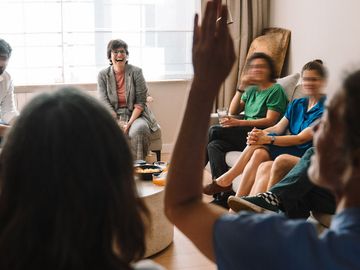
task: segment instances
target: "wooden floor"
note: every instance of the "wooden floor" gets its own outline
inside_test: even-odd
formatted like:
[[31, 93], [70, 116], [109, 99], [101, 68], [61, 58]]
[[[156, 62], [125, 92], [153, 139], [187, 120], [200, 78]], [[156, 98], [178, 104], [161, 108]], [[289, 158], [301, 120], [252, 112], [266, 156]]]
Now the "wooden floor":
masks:
[[161, 265], [166, 269], [171, 270], [213, 270], [217, 269], [215, 265], [199, 252], [189, 239], [186, 238], [179, 230], [175, 228], [174, 235], [174, 240], [172, 244], [167, 248], [163, 251], [149, 258]]
[[[215, 264], [210, 261], [203, 255], [200, 252], [192, 243], [189, 239], [185, 236], [175, 227], [174, 234], [174, 239], [172, 244], [167, 248], [161, 252], [149, 258], [161, 265], [166, 269], [171, 270], [210, 270], [217, 269]], [[204, 182], [208, 182], [211, 181], [211, 177], [209, 173], [204, 172]], [[162, 160], [169, 161], [170, 157], [166, 155], [162, 155]], [[205, 195], [204, 200], [209, 201], [211, 198]]]

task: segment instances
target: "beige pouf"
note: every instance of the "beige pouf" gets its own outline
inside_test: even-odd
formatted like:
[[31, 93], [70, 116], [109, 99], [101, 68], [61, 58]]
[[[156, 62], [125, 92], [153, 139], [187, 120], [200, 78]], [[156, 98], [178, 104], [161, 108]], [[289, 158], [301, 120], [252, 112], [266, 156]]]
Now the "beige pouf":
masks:
[[145, 257], [151, 256], [161, 251], [171, 244], [173, 240], [174, 226], [169, 222], [164, 213], [164, 187], [154, 185], [151, 181], [146, 181], [136, 180], [137, 186], [138, 191], [140, 196], [144, 201], [150, 212], [151, 220], [151, 225], [148, 229], [146, 240], [146, 248]]

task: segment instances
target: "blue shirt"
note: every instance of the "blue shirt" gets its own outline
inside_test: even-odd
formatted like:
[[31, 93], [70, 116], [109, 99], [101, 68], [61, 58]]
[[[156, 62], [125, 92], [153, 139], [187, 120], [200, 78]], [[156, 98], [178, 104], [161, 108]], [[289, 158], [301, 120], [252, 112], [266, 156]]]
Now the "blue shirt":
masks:
[[[287, 108], [286, 112], [284, 116], [288, 119], [289, 123], [288, 129], [291, 135], [297, 135], [302, 131], [310, 126], [317, 119], [321, 117], [324, 111], [324, 102], [326, 97], [324, 96], [307, 112], [309, 98], [304, 98], [296, 99], [289, 104]], [[297, 146], [297, 147], [302, 149], [306, 149], [312, 146], [312, 140], [308, 142]]]
[[246, 270], [255, 269], [263, 270], [268, 269], [316, 270], [323, 269], [329, 270], [350, 269], [360, 269], [360, 208], [349, 208], [334, 216], [330, 228], [318, 236], [314, 225], [303, 220], [290, 220], [280, 214], [255, 214], [247, 212], [243, 212], [238, 215], [224, 215], [215, 222], [213, 234], [214, 245], [217, 265], [220, 270], [242, 269]]

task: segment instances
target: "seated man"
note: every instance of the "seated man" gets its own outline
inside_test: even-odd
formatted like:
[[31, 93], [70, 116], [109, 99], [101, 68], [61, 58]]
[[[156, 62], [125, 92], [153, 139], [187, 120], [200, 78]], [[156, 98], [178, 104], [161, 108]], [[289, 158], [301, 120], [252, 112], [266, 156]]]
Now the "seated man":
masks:
[[12, 49], [10, 45], [4, 40], [0, 38], [0, 141], [1, 139], [11, 123], [18, 114], [14, 104], [14, 87], [9, 73], [5, 71], [10, 57]]
[[[305, 218], [309, 217], [311, 211], [329, 214], [334, 214], [336, 205], [334, 196], [327, 190], [314, 185], [308, 178], [307, 171], [310, 165], [311, 156], [314, 154], [314, 147], [308, 149], [300, 160], [280, 182], [277, 181], [281, 179], [270, 179], [270, 182], [279, 182], [264, 193], [260, 193], [255, 196], [236, 197], [234, 196], [229, 197], [228, 203], [231, 209], [237, 212], [241, 210], [249, 210], [257, 212], [263, 212], [267, 210], [276, 212], [283, 211], [285, 215], [291, 218]], [[272, 167], [272, 171], [276, 171], [280, 167], [280, 172], [284, 168], [288, 166], [274, 162]], [[281, 175], [281, 173], [271, 173], [272, 178], [275, 178]], [[286, 159], [282, 159], [282, 163], [286, 163]]]

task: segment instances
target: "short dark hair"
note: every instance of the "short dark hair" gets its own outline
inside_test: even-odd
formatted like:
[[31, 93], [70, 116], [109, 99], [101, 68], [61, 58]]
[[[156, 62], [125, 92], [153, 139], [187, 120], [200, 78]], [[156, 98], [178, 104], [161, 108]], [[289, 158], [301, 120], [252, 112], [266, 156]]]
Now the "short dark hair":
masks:
[[246, 68], [248, 68], [251, 62], [256, 59], [262, 59], [266, 61], [270, 70], [269, 81], [274, 82], [276, 81], [276, 71], [274, 63], [272, 58], [268, 55], [262, 52], [255, 52], [249, 57], [247, 61]]
[[12, 49], [10, 45], [3, 39], [0, 39], [0, 55], [7, 55], [9, 58], [11, 55]]
[[[133, 164], [131, 152], [126, 139], [107, 109], [95, 99], [78, 89], [66, 88], [51, 94], [46, 93], [35, 97], [24, 109], [5, 139], [4, 146], [0, 156], [0, 269], [20, 269], [26, 265], [36, 269], [130, 269], [129, 263], [141, 258], [145, 250], [145, 223], [149, 213], [137, 194], [133, 174]], [[115, 245], [119, 250], [114, 250]]]
[[327, 77], [327, 71], [323, 64], [323, 61], [319, 59], [316, 59], [307, 63], [303, 66], [301, 74], [306, 70], [314, 70], [319, 74], [321, 78], [326, 79]]
[[123, 48], [125, 51], [127, 56], [129, 55], [128, 46], [126, 42], [120, 39], [113, 39], [115, 40], [110, 40], [107, 46], [107, 57], [110, 62], [110, 65], [112, 65], [111, 56], [111, 52], [116, 49], [121, 48]]
[[343, 96], [344, 104], [341, 105], [344, 109], [345, 138], [343, 143], [347, 151], [359, 151], [360, 147], [360, 105], [359, 107], [360, 99], [360, 70], [357, 70], [348, 75], [345, 79], [343, 83]]

